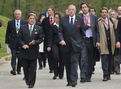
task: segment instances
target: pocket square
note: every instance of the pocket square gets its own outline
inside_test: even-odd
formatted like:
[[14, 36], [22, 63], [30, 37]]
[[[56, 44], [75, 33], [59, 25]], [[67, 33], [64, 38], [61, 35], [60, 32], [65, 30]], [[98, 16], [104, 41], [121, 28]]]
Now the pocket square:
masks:
[[81, 27], [81, 25], [77, 25], [77, 27]]
[[36, 31], [35, 34], [38, 34]]

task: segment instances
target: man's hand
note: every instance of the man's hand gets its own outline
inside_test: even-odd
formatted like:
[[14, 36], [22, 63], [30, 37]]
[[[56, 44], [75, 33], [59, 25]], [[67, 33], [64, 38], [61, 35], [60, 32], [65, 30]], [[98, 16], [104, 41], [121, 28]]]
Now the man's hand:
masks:
[[33, 40], [28, 44], [31, 45], [35, 43], [35, 40]]
[[24, 50], [25, 49], [29, 48], [29, 46], [27, 45], [23, 45]]
[[7, 46], [9, 46], [9, 44], [4, 44]]
[[51, 50], [51, 47], [49, 47], [47, 48], [48, 52]]
[[86, 25], [89, 27], [91, 27], [91, 25], [89, 24]]
[[100, 46], [100, 43], [98, 41], [96, 44], [96, 47]]
[[116, 44], [116, 48], [120, 48], [120, 42], [117, 42]]
[[66, 45], [65, 41], [63, 40], [59, 43], [61, 43], [61, 45]]

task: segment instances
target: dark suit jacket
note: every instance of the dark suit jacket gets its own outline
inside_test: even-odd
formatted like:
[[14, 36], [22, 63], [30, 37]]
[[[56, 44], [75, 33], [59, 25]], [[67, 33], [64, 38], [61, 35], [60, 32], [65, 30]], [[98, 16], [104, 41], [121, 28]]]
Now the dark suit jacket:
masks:
[[48, 37], [50, 30], [49, 31], [50, 26], [49, 17], [48, 17], [44, 19], [43, 20], [42, 25], [44, 33], [44, 51], [47, 52], [47, 47], [48, 41]]
[[2, 27], [2, 23], [0, 21], [0, 27]]
[[52, 24], [51, 26], [50, 24], [49, 32], [50, 30], [48, 38], [48, 47], [49, 47], [53, 48], [52, 47], [53, 42], [55, 44], [59, 44], [59, 42], [58, 31], [59, 27], [57, 27], [57, 26]]
[[[90, 20], [91, 28], [93, 36], [93, 44], [95, 48], [96, 46], [96, 42], [99, 42], [100, 44], [100, 38], [99, 29], [97, 16], [95, 15], [90, 14]], [[88, 28], [88, 26], [86, 25], [84, 27], [86, 31]], [[83, 19], [83, 15], [84, 14], [80, 15]]]
[[[31, 59], [37, 59], [39, 54], [39, 45], [43, 40], [43, 32], [42, 28], [36, 25], [35, 24], [31, 35], [30, 37], [29, 27], [28, 24], [24, 24], [26, 25], [21, 26], [19, 33], [19, 39], [18, 40], [21, 47], [19, 52], [19, 56], [22, 58]], [[25, 45], [25, 44], [29, 45], [29, 43], [33, 40], [35, 40], [35, 43], [34, 44], [29, 46], [29, 49], [23, 49], [23, 45]]]
[[60, 50], [64, 52], [68, 52], [73, 49], [76, 53], [77, 52], [81, 51], [85, 45], [85, 40], [84, 42], [85, 37], [84, 28], [84, 22], [83, 18], [79, 17], [80, 16], [75, 16], [75, 21], [72, 29], [71, 29], [69, 21], [69, 15], [65, 16], [60, 19], [60, 23], [58, 33], [58, 35], [60, 39], [60, 41], [64, 40], [66, 42], [66, 46], [62, 46], [61, 44], [60, 49]]
[[46, 12], [42, 12], [44, 13], [40, 13], [39, 17], [38, 22], [40, 22], [40, 19], [43, 14], [46, 18]]
[[37, 25], [41, 27], [42, 25], [42, 23], [40, 22], [36, 22], [35, 26], [36, 25]]
[[[17, 48], [18, 47], [17, 44], [17, 36], [15, 23], [15, 19], [8, 22], [8, 24], [6, 34], [6, 39], [5, 43], [10, 45], [8, 46], [11, 48]], [[23, 20], [21, 20], [20, 24], [20, 28], [23, 24], [27, 24], [27, 21]]]
[[116, 42], [121, 42], [121, 17], [119, 17], [118, 19], [117, 17], [118, 23], [116, 33]]

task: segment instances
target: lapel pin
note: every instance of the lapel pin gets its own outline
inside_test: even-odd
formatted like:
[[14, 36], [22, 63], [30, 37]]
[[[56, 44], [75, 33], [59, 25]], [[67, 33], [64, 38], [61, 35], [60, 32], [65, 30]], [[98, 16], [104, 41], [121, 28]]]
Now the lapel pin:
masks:
[[77, 21], [77, 20], [78, 19], [74, 20]]
[[36, 29], [35, 30], [36, 32]]

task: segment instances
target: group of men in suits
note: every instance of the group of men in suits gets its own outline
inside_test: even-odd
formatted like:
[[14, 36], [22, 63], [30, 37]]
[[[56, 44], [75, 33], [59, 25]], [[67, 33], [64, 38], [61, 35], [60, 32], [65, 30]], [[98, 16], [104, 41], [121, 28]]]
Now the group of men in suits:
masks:
[[11, 50], [12, 54], [11, 62], [12, 70], [10, 72], [11, 74], [16, 75], [16, 57], [18, 57], [17, 73], [20, 74], [21, 74], [21, 64], [22, 64], [24, 72], [25, 80], [25, 81], [28, 86], [28, 88], [33, 88], [34, 85], [36, 80], [36, 71], [37, 63], [37, 59], [39, 55], [39, 45], [43, 40], [43, 29], [36, 25], [35, 26], [36, 16], [34, 13], [30, 13], [28, 17], [27, 21], [21, 19], [22, 12], [19, 10], [15, 10], [14, 15], [15, 19], [8, 22], [8, 25], [6, 33], [6, 46], [9, 46]]
[[[94, 57], [93, 59], [95, 48], [99, 48], [101, 55], [102, 66], [103, 72], [103, 81], [106, 81], [111, 79], [110, 75], [111, 69], [111, 59], [114, 53], [115, 47], [120, 48], [119, 34], [120, 24], [119, 22], [117, 27], [117, 23], [115, 19], [111, 19], [107, 17], [108, 13], [108, 9], [105, 7], [102, 8], [100, 12], [101, 16], [98, 20], [97, 16], [89, 13], [89, 7], [87, 3], [81, 3], [80, 8], [83, 13], [84, 14], [78, 15], [80, 16], [75, 15], [76, 11], [76, 7], [73, 5], [69, 5], [68, 10], [68, 14], [70, 15], [67, 15], [61, 18], [59, 23], [58, 36], [59, 40], [58, 44], [60, 44], [60, 49], [64, 63], [66, 68], [67, 86], [71, 86], [74, 87], [77, 85], [78, 75], [78, 64], [79, 62], [80, 72], [81, 70], [80, 77], [80, 82], [91, 82], [92, 72], [94, 64]], [[29, 14], [27, 21], [21, 19], [22, 12], [19, 10], [15, 10], [14, 15], [15, 19], [8, 22], [8, 25], [6, 33], [6, 46], [9, 46], [11, 50], [12, 54], [11, 63], [12, 69], [10, 73], [14, 75], [16, 75], [16, 57], [18, 57], [18, 61], [17, 72], [19, 74], [21, 74], [21, 61], [22, 59], [22, 63], [25, 77], [25, 81], [28, 86], [28, 88], [33, 88], [34, 85], [36, 80], [36, 75], [37, 59], [39, 55], [39, 45], [43, 40], [43, 36], [44, 38], [44, 50], [47, 55], [48, 59], [49, 66], [50, 72], [51, 74], [53, 71], [53, 66], [52, 53], [51, 51], [47, 51], [48, 37], [50, 30], [49, 32], [50, 23], [51, 25], [54, 21], [54, 17], [55, 9], [53, 6], [49, 6], [47, 10], [48, 14], [44, 13], [44, 15], [48, 16], [43, 20], [42, 24], [43, 30], [41, 27], [37, 26], [36, 19], [36, 14], [32, 13]], [[116, 30], [116, 41], [115, 38], [115, 34], [114, 30]]]

